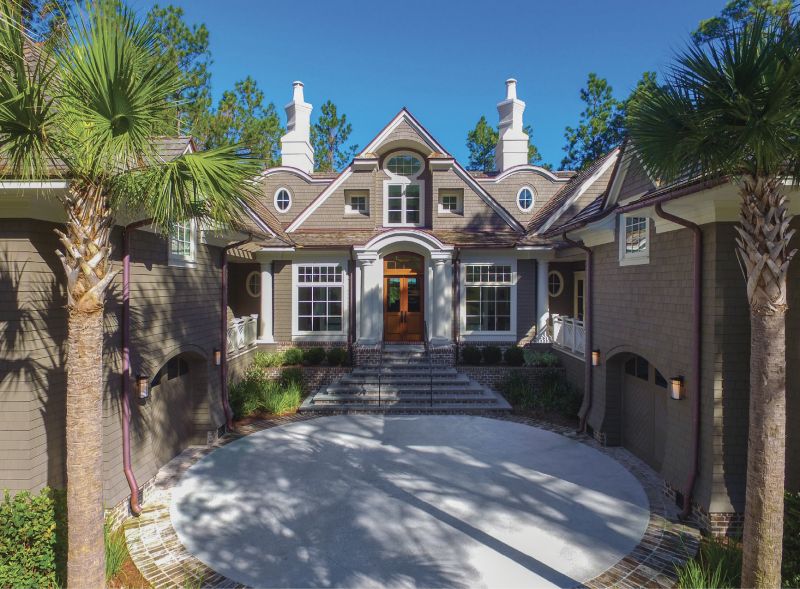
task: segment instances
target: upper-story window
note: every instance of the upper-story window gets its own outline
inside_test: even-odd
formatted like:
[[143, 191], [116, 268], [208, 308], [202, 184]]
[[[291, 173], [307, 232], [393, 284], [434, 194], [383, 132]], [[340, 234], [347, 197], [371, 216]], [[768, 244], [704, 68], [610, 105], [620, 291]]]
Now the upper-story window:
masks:
[[191, 220], [184, 222], [175, 224], [170, 232], [169, 239], [169, 265], [190, 265], [195, 262], [196, 248], [196, 223]]
[[439, 214], [454, 214], [458, 215], [463, 214], [463, 189], [440, 189], [439, 194], [439, 205], [438, 210]]
[[345, 214], [369, 216], [369, 190], [345, 190]]
[[423, 163], [418, 155], [410, 153], [398, 153], [390, 156], [387, 160], [385, 168], [390, 178], [384, 182], [384, 225], [403, 226], [420, 226], [424, 224], [424, 183], [418, 179], [423, 170]]
[[619, 238], [620, 246], [620, 254], [619, 258], [622, 265], [642, 264], [649, 262], [649, 217], [630, 215], [622, 215], [620, 222], [620, 234]]
[[517, 205], [519, 209], [523, 212], [529, 212], [533, 207], [535, 200], [535, 194], [532, 188], [526, 186], [522, 188], [518, 191], [517, 198]]
[[281, 187], [275, 193], [274, 200], [274, 204], [277, 211], [283, 213], [287, 212], [290, 208], [292, 203], [292, 197], [290, 192], [288, 189]]

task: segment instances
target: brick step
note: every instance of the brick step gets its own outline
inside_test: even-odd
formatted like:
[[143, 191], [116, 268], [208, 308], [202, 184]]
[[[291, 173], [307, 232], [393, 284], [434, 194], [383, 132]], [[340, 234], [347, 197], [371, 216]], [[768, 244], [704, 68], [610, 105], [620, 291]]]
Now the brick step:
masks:
[[[369, 394], [373, 393], [377, 394], [379, 387], [375, 384], [362, 385], [334, 383], [320, 389], [319, 393], [336, 394]], [[476, 383], [468, 383], [462, 386], [434, 386], [433, 389], [434, 394], [449, 394], [453, 395], [462, 394], [478, 394], [485, 390], [482, 386]], [[407, 385], [399, 387], [382, 385], [380, 388], [380, 392], [387, 395], [396, 394], [428, 394], [431, 390], [429, 386], [415, 385]]]
[[432, 396], [428, 394], [405, 394], [407, 393], [382, 395], [372, 394], [327, 394], [323, 393], [315, 395], [313, 401], [314, 405], [320, 404], [353, 403], [375, 404], [379, 402], [392, 404], [413, 403], [423, 403], [428, 402], [432, 399], [434, 404], [447, 403], [459, 404], [464, 403], [488, 403], [493, 404], [497, 403], [495, 397], [485, 393], [464, 395], [434, 393]]
[[390, 413], [453, 413], [464, 414], [507, 413], [510, 408], [494, 404], [483, 403], [465, 404], [437, 404], [433, 405], [421, 403], [372, 405], [355, 403], [340, 405], [314, 405], [301, 407], [298, 411], [305, 414], [314, 413], [328, 414], [347, 413], [377, 413], [381, 414]]
[[428, 384], [433, 380], [433, 385], [442, 384], [465, 384], [471, 381], [466, 375], [458, 374], [451, 375], [433, 376], [432, 380], [429, 374], [421, 375], [381, 375], [366, 375], [362, 376], [356, 375], [346, 375], [340, 379], [340, 383], [369, 384], [377, 384], [379, 381], [384, 384]]
[[350, 374], [352, 376], [373, 376], [378, 374], [387, 375], [396, 375], [409, 376], [416, 375], [421, 377], [431, 375], [435, 377], [452, 376], [458, 374], [457, 370], [453, 368], [435, 367], [431, 368], [412, 365], [406, 365], [404, 366], [394, 366], [388, 367], [384, 366], [383, 369], [372, 367], [355, 368]]

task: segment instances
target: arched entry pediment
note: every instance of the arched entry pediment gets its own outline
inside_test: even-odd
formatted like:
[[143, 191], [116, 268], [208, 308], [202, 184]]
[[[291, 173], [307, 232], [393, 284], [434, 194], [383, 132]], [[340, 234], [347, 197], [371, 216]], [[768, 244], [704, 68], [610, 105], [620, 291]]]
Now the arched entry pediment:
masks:
[[428, 233], [404, 229], [398, 229], [385, 232], [375, 237], [363, 246], [354, 247], [356, 254], [372, 252], [382, 256], [388, 253], [405, 250], [412, 251], [426, 255], [452, 253], [454, 249], [452, 245], [447, 245]]

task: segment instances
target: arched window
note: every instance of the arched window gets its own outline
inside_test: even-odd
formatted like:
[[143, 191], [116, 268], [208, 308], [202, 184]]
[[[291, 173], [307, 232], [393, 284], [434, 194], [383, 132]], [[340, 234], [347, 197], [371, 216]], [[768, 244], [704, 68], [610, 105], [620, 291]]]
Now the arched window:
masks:
[[390, 178], [384, 182], [384, 225], [409, 227], [422, 226], [424, 222], [424, 184], [419, 178], [423, 170], [424, 164], [419, 156], [411, 152], [401, 152], [388, 157], [385, 164], [385, 170]]
[[287, 189], [282, 187], [277, 190], [274, 197], [274, 203], [275, 207], [278, 211], [283, 213], [288, 211], [290, 209], [292, 202], [291, 192]]

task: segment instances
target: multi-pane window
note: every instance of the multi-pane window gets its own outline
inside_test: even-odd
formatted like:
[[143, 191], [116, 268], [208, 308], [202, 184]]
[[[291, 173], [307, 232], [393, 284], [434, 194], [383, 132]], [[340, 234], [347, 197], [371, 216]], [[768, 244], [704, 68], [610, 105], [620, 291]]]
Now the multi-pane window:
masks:
[[389, 171], [396, 175], [409, 176], [414, 176], [418, 174], [421, 169], [421, 163], [419, 159], [409, 155], [401, 155], [390, 158], [387, 167]]
[[530, 211], [533, 206], [534, 202], [534, 197], [532, 189], [528, 187], [524, 187], [519, 190], [517, 197], [517, 203], [520, 210], [524, 212]]
[[442, 207], [444, 210], [453, 212], [458, 210], [458, 196], [450, 194], [446, 194], [442, 196]]
[[284, 212], [288, 211], [291, 205], [291, 194], [287, 189], [283, 188], [279, 188], [275, 194], [275, 202], [274, 202], [276, 209], [280, 212]]
[[172, 263], [190, 262], [194, 261], [195, 250], [193, 225], [191, 221], [176, 224], [171, 230], [169, 238], [169, 258]]
[[512, 271], [510, 265], [465, 265], [466, 297], [466, 330], [471, 331], [502, 332], [511, 330], [511, 305]]
[[648, 219], [645, 217], [625, 217], [625, 228], [624, 232], [625, 242], [624, 254], [641, 254], [647, 252], [647, 231]]
[[302, 332], [341, 332], [343, 324], [343, 311], [342, 298], [343, 288], [342, 269], [341, 265], [300, 265], [298, 269], [298, 297], [298, 315], [297, 322], [298, 330]]
[[447, 213], [460, 214], [462, 211], [462, 191], [449, 189], [447, 190], [441, 190], [439, 194], [439, 213]]
[[362, 214], [366, 214], [367, 210], [367, 197], [364, 195], [352, 195], [350, 198], [350, 208], [352, 212], [356, 212]]
[[388, 184], [387, 212], [387, 222], [390, 224], [420, 224], [420, 184]]

